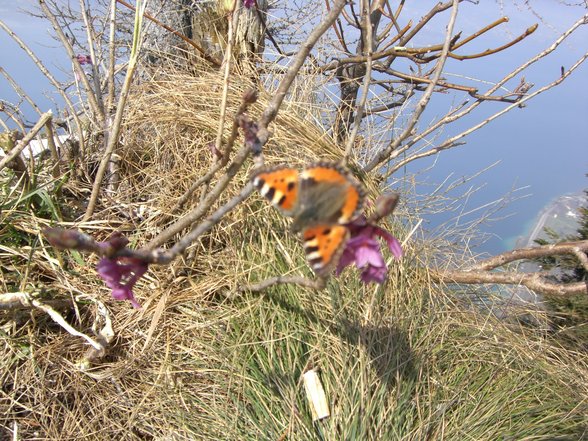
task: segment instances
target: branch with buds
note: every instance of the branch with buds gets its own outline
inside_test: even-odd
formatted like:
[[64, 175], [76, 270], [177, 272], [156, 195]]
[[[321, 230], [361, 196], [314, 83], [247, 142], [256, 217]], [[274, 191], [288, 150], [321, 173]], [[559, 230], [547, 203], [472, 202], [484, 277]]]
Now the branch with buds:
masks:
[[579, 241], [577, 242], [569, 242], [518, 249], [497, 255], [484, 260], [463, 270], [438, 270], [432, 271], [432, 277], [436, 282], [470, 284], [497, 284], [522, 285], [538, 293], [560, 296], [565, 296], [579, 294], [588, 294], [588, 282], [580, 282], [564, 284], [551, 281], [542, 273], [526, 273], [510, 271], [498, 272], [492, 271], [498, 268], [513, 262], [521, 260], [531, 260], [543, 257], [552, 256], [571, 255], [576, 257], [588, 272], [588, 241]]

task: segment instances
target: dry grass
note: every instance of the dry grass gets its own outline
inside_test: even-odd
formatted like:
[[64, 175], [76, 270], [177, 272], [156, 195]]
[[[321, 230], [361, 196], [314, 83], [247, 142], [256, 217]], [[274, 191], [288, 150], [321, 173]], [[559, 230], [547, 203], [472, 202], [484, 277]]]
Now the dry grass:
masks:
[[[3, 291], [43, 289], [43, 298], [80, 297], [77, 313], [69, 312], [68, 319], [79, 329], [91, 333], [98, 299], [107, 305], [116, 335], [107, 356], [87, 373], [74, 366], [86, 348], [81, 340], [67, 334], [43, 314], [2, 312], [2, 391], [0, 405], [1, 436], [8, 439], [17, 427], [20, 439], [223, 440], [398, 439], [543, 440], [588, 438], [588, 364], [577, 354], [555, 347], [542, 333], [507, 324], [453, 297], [451, 289], [430, 284], [426, 266], [433, 257], [426, 243], [411, 242], [401, 263], [393, 267], [385, 287], [361, 286], [354, 271], [348, 271], [319, 293], [292, 286], [279, 286], [260, 294], [230, 295], [236, 287], [277, 274], [309, 274], [298, 240], [287, 229], [287, 222], [256, 196], [236, 210], [191, 248], [189, 255], [164, 268], [153, 268], [135, 291], [144, 308], [140, 312], [113, 300], [92, 269], [96, 258], [66, 253], [57, 261], [55, 252], [36, 239], [41, 224], [48, 222], [20, 202], [2, 213], [2, 245], [0, 263], [3, 276], [15, 271], [19, 276], [3, 282]], [[101, 221], [84, 226], [102, 237], [114, 229], [124, 229], [138, 245], [146, 242], [171, 221], [166, 217], [177, 198], [210, 167], [211, 155], [206, 145], [215, 139], [221, 88], [219, 77], [203, 73], [198, 76], [165, 75], [134, 93], [125, 124], [121, 190], [113, 203], [102, 206]], [[315, 118], [301, 102], [283, 108], [266, 152], [266, 161], [301, 164], [311, 160], [335, 158], [341, 153], [320, 128], [308, 123]], [[312, 424], [300, 377], [309, 366], [319, 367], [333, 415], [324, 422]], [[245, 85], [234, 80], [230, 94], [229, 115], [234, 111]], [[245, 170], [225, 192], [225, 199], [236, 193], [248, 177]], [[145, 218], [129, 215], [129, 207], [144, 204], [149, 210]], [[250, 113], [256, 116], [268, 98], [263, 96]], [[366, 183], [373, 192], [377, 186], [366, 177]]]

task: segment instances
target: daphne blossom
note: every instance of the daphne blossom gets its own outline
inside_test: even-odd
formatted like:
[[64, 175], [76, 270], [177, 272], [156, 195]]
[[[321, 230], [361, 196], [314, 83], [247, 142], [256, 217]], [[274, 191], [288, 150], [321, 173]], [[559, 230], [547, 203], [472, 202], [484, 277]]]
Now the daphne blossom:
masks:
[[117, 300], [129, 300], [133, 307], [140, 308], [140, 304], [135, 300], [132, 290], [135, 284], [143, 274], [147, 271], [148, 267], [147, 263], [135, 258], [112, 258], [103, 257], [98, 263], [96, 269], [98, 273], [108, 287], [112, 289], [112, 296]]
[[370, 223], [362, 216], [348, 225], [351, 235], [347, 243], [337, 267], [336, 274], [338, 275], [342, 272], [344, 268], [354, 263], [357, 268], [361, 269], [361, 280], [365, 283], [374, 282], [382, 284], [387, 277], [387, 267], [380, 248], [380, 243], [376, 238], [381, 238], [385, 240], [391, 253], [398, 259], [402, 256], [402, 249], [398, 240], [390, 233], [382, 228]]

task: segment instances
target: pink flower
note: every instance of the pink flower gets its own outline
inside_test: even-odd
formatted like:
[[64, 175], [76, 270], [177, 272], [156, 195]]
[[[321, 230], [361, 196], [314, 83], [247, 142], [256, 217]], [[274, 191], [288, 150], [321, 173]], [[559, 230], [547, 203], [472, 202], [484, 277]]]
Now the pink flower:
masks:
[[351, 237], [347, 243], [337, 267], [336, 274], [339, 275], [345, 267], [355, 263], [356, 267], [362, 269], [361, 278], [364, 283], [374, 282], [382, 284], [386, 278], [387, 268], [380, 247], [380, 242], [375, 238], [379, 237], [385, 240], [392, 254], [398, 259], [402, 256], [402, 249], [398, 240], [387, 231], [373, 224], [368, 223], [363, 215], [359, 218], [347, 225], [351, 233]]
[[129, 300], [133, 306], [138, 309], [140, 305], [133, 296], [132, 288], [139, 279], [148, 269], [148, 264], [136, 258], [110, 258], [104, 257], [98, 263], [96, 268], [98, 273], [108, 287], [112, 289], [112, 296], [117, 300]]
[[243, 0], [243, 6], [248, 9], [249, 9], [254, 6], [255, 6], [256, 1], [254, 0]]
[[99, 261], [96, 267], [98, 274], [112, 291], [112, 296], [118, 300], [129, 300], [136, 309], [141, 307], [135, 299], [132, 290], [135, 284], [148, 269], [148, 262], [138, 257], [125, 257], [116, 255], [131, 251], [125, 248], [129, 241], [122, 233], [114, 231], [106, 241], [100, 242], [95, 241], [91, 236], [75, 230], [67, 230], [59, 228], [47, 228], [42, 231], [51, 244], [58, 248], [85, 251], [91, 251], [103, 256]]
[[78, 54], [76, 57], [77, 60], [82, 66], [87, 64], [88, 65], [92, 65], [91, 55], [84, 55]]

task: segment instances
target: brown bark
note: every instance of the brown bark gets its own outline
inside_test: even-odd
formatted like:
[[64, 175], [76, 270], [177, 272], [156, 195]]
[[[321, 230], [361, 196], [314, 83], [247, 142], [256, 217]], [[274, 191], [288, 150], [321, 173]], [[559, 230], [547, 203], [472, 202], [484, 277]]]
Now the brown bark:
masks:
[[527, 260], [550, 256], [572, 255], [579, 259], [583, 266], [588, 266], [588, 260], [586, 256], [588, 252], [588, 240], [584, 241], [570, 242], [518, 249], [493, 256], [463, 270], [435, 270], [431, 272], [433, 280], [440, 282], [451, 283], [476, 284], [499, 284], [522, 285], [538, 293], [559, 296], [567, 296], [579, 294], [588, 294], [588, 281], [573, 283], [559, 283], [551, 280], [544, 273], [525, 273], [514, 271], [495, 272], [494, 269], [518, 260]]
[[[147, 38], [143, 46], [146, 52], [148, 65], [155, 69], [169, 63], [180, 68], [189, 68], [192, 64], [201, 63], [203, 58], [210, 65], [219, 67], [224, 56], [228, 35], [228, 20], [233, 17], [232, 12], [224, 9], [224, 2], [212, 3], [213, 2], [197, 3], [190, 0], [152, 0], [149, 5], [151, 17], [158, 22], [147, 34]], [[241, 4], [241, 0], [236, 0], [237, 14], [233, 55], [240, 66], [247, 66], [247, 71], [251, 69], [264, 52], [265, 20], [267, 12], [267, 0], [257, 0], [255, 5], [248, 9]]]

